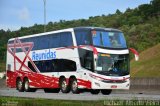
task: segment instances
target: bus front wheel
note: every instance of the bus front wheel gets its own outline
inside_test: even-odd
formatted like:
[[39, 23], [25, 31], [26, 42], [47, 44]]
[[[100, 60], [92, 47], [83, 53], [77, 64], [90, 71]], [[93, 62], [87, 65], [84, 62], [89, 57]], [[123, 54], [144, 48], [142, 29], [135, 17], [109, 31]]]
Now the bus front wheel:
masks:
[[113, 91], [110, 89], [104, 89], [106, 90], [101, 90], [101, 93], [104, 95], [108, 95]]
[[91, 89], [91, 94], [99, 94], [100, 90], [96, 89]]

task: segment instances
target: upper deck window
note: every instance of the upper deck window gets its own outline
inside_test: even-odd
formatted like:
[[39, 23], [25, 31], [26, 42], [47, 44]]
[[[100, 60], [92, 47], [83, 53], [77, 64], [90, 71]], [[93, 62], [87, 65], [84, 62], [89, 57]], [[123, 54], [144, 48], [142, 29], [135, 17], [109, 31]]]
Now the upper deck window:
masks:
[[112, 48], [127, 48], [126, 43], [124, 36], [122, 32], [117, 32], [103, 31], [98, 31], [95, 30], [93, 31], [92, 32], [93, 45], [96, 46], [105, 47]]
[[[73, 46], [73, 43], [72, 36], [71, 32], [59, 32], [61, 33], [57, 33], [45, 35], [42, 36], [32, 37], [21, 39], [20, 40], [22, 43], [27, 42], [33, 42], [34, 44], [33, 48], [31, 49], [34, 50], [49, 49], [53, 48], [64, 47]], [[19, 48], [16, 48], [16, 52], [22, 52], [22, 50], [19, 46]], [[10, 41], [9, 40], [8, 44], [14, 44], [14, 40]]]
[[90, 30], [84, 29], [79, 29], [81, 30], [76, 30], [75, 32], [76, 42], [77, 40], [77, 45], [90, 45], [91, 43], [91, 41]]

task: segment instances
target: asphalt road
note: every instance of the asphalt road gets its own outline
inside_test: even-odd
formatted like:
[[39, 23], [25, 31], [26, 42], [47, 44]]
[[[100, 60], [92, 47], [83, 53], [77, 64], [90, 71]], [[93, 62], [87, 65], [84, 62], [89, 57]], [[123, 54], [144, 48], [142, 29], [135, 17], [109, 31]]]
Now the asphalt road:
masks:
[[160, 100], [160, 93], [156, 93], [156, 92], [152, 94], [153, 93], [148, 93], [144, 94], [146, 93], [130, 92], [120, 91], [114, 92], [114, 91], [109, 95], [102, 95], [101, 93], [97, 95], [94, 95], [89, 92], [85, 92], [78, 94], [71, 94], [73, 93], [64, 94], [60, 92], [61, 93], [44, 93], [44, 91], [43, 90], [39, 90], [35, 92], [31, 93], [33, 92], [18, 92], [17, 90], [13, 89], [0, 89], [0, 96], [6, 96], [19, 97], [36, 98], [54, 99], [63, 100], [109, 100], [107, 99], [112, 100], [116, 99], [121, 100], [136, 100], [134, 99], [139, 100]]

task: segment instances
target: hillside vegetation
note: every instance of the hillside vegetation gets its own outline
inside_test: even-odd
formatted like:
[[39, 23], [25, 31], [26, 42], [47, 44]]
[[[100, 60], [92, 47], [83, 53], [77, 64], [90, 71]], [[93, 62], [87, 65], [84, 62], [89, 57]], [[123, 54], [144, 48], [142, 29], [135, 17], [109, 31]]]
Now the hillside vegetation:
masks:
[[140, 60], [137, 62], [133, 60], [131, 62], [131, 77], [160, 77], [160, 44], [157, 45], [144, 51], [140, 54]]
[[[110, 14], [106, 15], [105, 12], [103, 15], [99, 16], [92, 16], [88, 19], [70, 20], [72, 21], [61, 20], [58, 22], [50, 22], [46, 25], [47, 31], [52, 31], [60, 29], [75, 27], [84, 26], [104, 27], [114, 28], [122, 30], [124, 33], [129, 47], [130, 47], [134, 48], [140, 52], [144, 51], [144, 50], [149, 48], [160, 43], [160, 0], [151, 0], [150, 4], [143, 4], [134, 9], [129, 8], [123, 13], [117, 9], [116, 13], [114, 14]], [[0, 30], [0, 71], [5, 70], [5, 65], [1, 66], [5, 63], [6, 58], [6, 54], [7, 42], [9, 38], [39, 33], [43, 32], [43, 25], [34, 24], [36, 25], [29, 27], [22, 27], [18, 30], [17, 31], [13, 31], [7, 30], [8, 31]]]

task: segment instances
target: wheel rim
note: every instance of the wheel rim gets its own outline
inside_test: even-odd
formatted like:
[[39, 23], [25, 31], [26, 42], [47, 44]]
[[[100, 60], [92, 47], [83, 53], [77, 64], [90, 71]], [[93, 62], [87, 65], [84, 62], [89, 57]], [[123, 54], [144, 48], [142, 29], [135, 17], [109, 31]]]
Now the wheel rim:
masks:
[[21, 90], [22, 88], [22, 82], [20, 81], [18, 81], [18, 89]]
[[75, 91], [77, 90], [77, 81], [73, 81], [72, 86], [72, 90]]
[[62, 81], [62, 90], [66, 90], [67, 85], [66, 81]]
[[25, 89], [28, 90], [29, 86], [29, 82], [27, 80], [25, 83]]

